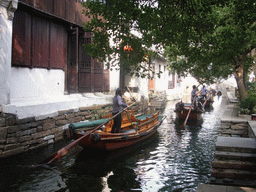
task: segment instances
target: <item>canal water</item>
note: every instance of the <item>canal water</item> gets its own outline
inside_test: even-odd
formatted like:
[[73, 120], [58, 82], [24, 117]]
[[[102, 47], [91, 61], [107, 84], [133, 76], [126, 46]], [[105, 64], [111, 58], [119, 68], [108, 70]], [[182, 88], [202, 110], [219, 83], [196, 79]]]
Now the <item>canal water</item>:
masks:
[[129, 149], [110, 153], [106, 153], [99, 151], [83, 150], [79, 147], [75, 148], [53, 165], [33, 168], [30, 166], [36, 164], [66, 145], [65, 141], [60, 142], [43, 148], [9, 158], [0, 161], [0, 191], [57, 191], [61, 192], [68, 191], [87, 191], [91, 192], [110, 191], [143, 191], [147, 192], [170, 191], [195, 191], [199, 183], [207, 183], [210, 177], [211, 163], [213, 159], [216, 139], [220, 122], [219, 118], [222, 112], [221, 102], [222, 98], [216, 98], [212, 108], [207, 110], [202, 116], [202, 120], [195, 122], [188, 122], [185, 127], [181, 128], [182, 122], [174, 121], [175, 115], [173, 114], [174, 102], [168, 102], [164, 113], [169, 116], [158, 129], [157, 134], [151, 140], [140, 145]]

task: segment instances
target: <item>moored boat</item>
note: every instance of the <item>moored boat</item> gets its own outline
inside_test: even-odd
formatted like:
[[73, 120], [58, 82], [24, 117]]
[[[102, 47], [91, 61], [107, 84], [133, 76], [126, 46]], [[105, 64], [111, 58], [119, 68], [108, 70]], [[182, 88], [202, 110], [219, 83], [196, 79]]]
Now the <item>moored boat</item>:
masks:
[[[179, 120], [184, 120], [188, 117], [188, 121], [189, 120], [198, 120], [201, 118], [201, 114], [204, 112], [199, 108], [195, 108], [197, 109], [192, 108], [191, 111], [190, 110], [191, 107], [191, 104], [179, 102], [177, 103], [176, 103], [174, 112], [176, 113], [176, 118]], [[189, 110], [190, 112], [190, 115], [189, 113]], [[189, 115], [189, 117], [188, 115], [189, 114]]]
[[[150, 138], [156, 132], [158, 128], [166, 117], [167, 116], [160, 116], [158, 112], [152, 115], [146, 115], [135, 117], [133, 109], [130, 111], [124, 111], [122, 114], [122, 119], [123, 117], [120, 133], [111, 133], [111, 129], [113, 124], [113, 119], [101, 128], [86, 136], [80, 141], [79, 140], [79, 145], [84, 148], [94, 148], [109, 151], [115, 150], [128, 147], [139, 143]], [[88, 128], [85, 122], [82, 126], [77, 123], [69, 125], [69, 131], [74, 139], [78, 139], [82, 137], [87, 134], [87, 133], [91, 128], [89, 125]], [[102, 123], [102, 121], [95, 122], [88, 122], [94, 127]], [[106, 118], [103, 122], [106, 121], [108, 120]]]

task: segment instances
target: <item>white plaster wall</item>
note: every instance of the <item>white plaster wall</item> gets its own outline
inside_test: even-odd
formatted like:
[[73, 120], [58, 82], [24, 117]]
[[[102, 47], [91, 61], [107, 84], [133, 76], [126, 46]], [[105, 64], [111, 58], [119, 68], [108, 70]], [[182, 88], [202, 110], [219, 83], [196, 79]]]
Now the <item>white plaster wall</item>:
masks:
[[114, 91], [119, 87], [120, 75], [120, 70], [112, 69], [114, 70], [110, 70], [110, 91]]
[[10, 20], [9, 21], [6, 7], [1, 6], [1, 1], [0, 4], [0, 105], [5, 104], [9, 104], [10, 102], [10, 85], [11, 61], [12, 40], [12, 20]]
[[[142, 99], [141, 98], [141, 96], [145, 96], [143, 97], [148, 98], [148, 79], [146, 78], [140, 78], [133, 76], [134, 77], [126, 76], [125, 77], [125, 86], [130, 87], [138, 87], [139, 90], [138, 93], [131, 93], [133, 97], [138, 100]], [[127, 93], [129, 97], [130, 93], [129, 93]]]
[[12, 67], [11, 72], [11, 101], [13, 101], [32, 98], [47, 98], [56, 97], [64, 95], [64, 90], [65, 74], [63, 70], [59, 70], [51, 69], [53, 70], [42, 69], [32, 68], [34, 69], [24, 68], [20, 68]]
[[7, 105], [2, 105], [3, 112], [16, 114], [19, 119], [30, 117], [35, 117], [38, 119], [42, 119], [55, 116], [58, 114], [58, 111], [72, 109], [76, 110], [80, 107], [85, 106], [90, 106], [94, 104], [103, 104], [110, 103], [112, 96], [110, 96], [98, 93], [99, 94], [78, 94], [64, 95], [64, 90], [65, 74], [63, 70], [52, 70], [33, 68], [35, 69], [23, 68], [19, 68], [13, 67], [11, 70], [11, 103]]
[[[113, 64], [112, 65], [110, 71], [110, 91], [114, 91], [119, 87], [120, 77], [120, 71], [118, 61], [119, 63], [119, 55], [117, 54], [112, 54], [111, 56], [112, 58], [113, 59], [109, 61], [109, 62]], [[113, 41], [113, 40], [115, 36], [111, 30], [109, 30], [108, 33], [112, 34], [110, 39], [109, 40], [110, 46], [113, 47], [118, 47], [119, 45], [120, 44]], [[107, 61], [108, 62], [108, 59]]]
[[166, 70], [164, 71], [165, 62], [164, 62], [157, 60], [155, 61], [156, 67], [156, 73], [160, 72], [159, 71], [159, 65], [161, 65], [161, 70], [162, 72], [160, 78], [156, 75], [155, 78], [155, 90], [158, 91], [166, 91], [168, 88], [168, 71]]
[[140, 79], [140, 82], [138, 83], [139, 85], [139, 90], [140, 96], [144, 96], [147, 100], [148, 98], [148, 79], [146, 78]]

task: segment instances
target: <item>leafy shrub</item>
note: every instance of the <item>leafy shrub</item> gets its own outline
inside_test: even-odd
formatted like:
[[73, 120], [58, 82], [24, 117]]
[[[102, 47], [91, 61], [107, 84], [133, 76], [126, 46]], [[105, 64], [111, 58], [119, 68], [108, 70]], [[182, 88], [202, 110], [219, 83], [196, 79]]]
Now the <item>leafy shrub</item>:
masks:
[[243, 114], [250, 114], [250, 110], [248, 109], [240, 108], [240, 113]]
[[256, 83], [254, 82], [248, 82], [247, 86], [248, 92], [249, 95], [254, 96], [256, 95]]
[[240, 102], [240, 106], [241, 110], [243, 109], [247, 109], [251, 112], [254, 107], [256, 104], [256, 96], [252, 95], [249, 95], [248, 97]]
[[254, 106], [251, 112], [252, 114], [256, 114], [256, 106]]

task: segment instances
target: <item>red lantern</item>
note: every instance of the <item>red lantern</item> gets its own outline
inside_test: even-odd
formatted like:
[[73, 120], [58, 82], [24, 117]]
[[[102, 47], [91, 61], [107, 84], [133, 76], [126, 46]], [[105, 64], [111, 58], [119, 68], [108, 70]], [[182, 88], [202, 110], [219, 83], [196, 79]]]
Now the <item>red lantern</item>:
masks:
[[130, 51], [133, 51], [133, 47], [132, 49], [131, 46], [129, 46], [128, 44], [124, 46], [123, 50], [128, 53], [129, 52], [130, 54]]

